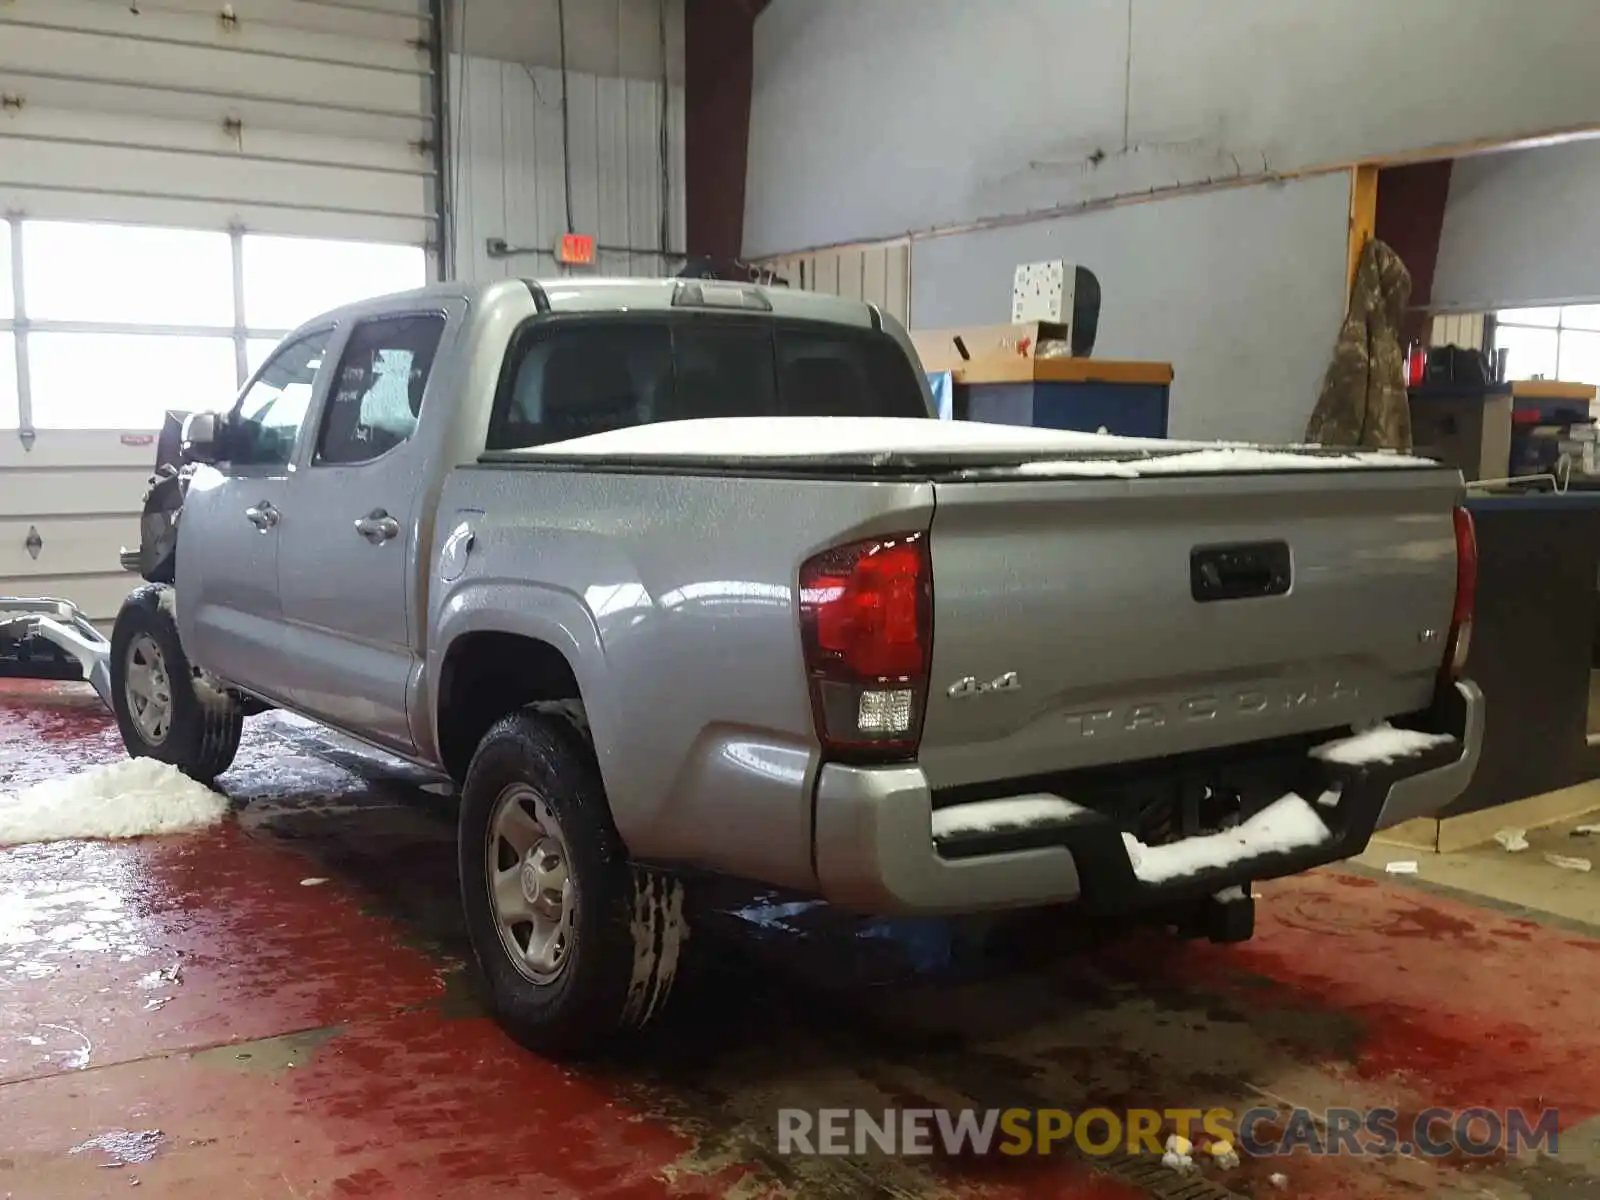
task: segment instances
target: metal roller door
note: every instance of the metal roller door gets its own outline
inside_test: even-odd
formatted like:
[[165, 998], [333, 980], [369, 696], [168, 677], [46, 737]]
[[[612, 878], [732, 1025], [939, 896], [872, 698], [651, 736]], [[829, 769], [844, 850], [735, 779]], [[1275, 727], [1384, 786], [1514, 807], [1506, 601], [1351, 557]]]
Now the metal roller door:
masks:
[[437, 165], [438, 50], [430, 0], [5, 0], [0, 3], [0, 593], [64, 595], [100, 622], [111, 618], [133, 578], [118, 569], [119, 550], [137, 539], [137, 514], [164, 410], [226, 407], [238, 386], [286, 330], [317, 311], [356, 296], [418, 285], [436, 274], [442, 193]]

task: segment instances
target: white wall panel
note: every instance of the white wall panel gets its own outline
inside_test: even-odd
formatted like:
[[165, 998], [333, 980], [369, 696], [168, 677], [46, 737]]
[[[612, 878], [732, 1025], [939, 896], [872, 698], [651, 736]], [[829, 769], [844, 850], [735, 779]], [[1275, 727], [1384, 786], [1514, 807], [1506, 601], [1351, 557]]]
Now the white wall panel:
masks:
[[[669, 83], [683, 83], [683, 0], [566, 0], [566, 63], [570, 72], [617, 78], [660, 79], [663, 68], [661, 19], [665, 16], [665, 64]], [[466, 54], [553, 68], [560, 67], [560, 23], [557, 0], [456, 0], [454, 48], [464, 48]]]
[[85, 615], [109, 636], [112, 623], [128, 593], [143, 581], [136, 574], [119, 570], [114, 561], [110, 569], [96, 573], [59, 576], [0, 577], [0, 594], [67, 599], [78, 605]]
[[183, 225], [422, 243], [432, 239], [437, 198], [432, 149], [433, 90], [428, 47], [432, 32], [422, 0], [330, 4], [311, 0], [240, 0], [226, 19], [221, 6], [190, 0], [157, 0], [139, 5], [103, 0], [10, 0], [0, 5], [0, 90], [9, 102], [0, 117], [0, 207], [31, 217]]
[[[105, 0], [7, 0], [5, 22], [14, 28], [8, 37], [16, 49], [63, 43], [44, 37], [46, 30], [82, 39], [97, 35], [114, 39], [120, 48], [116, 63], [163, 59], [167, 48], [192, 47], [257, 58], [380, 68], [403, 74], [426, 75], [426, 52], [405, 44], [405, 38], [418, 36], [417, 30], [404, 31], [397, 25], [388, 35], [324, 33], [302, 26], [291, 28], [235, 11], [236, 20], [230, 23], [221, 16], [223, 5], [214, 5], [210, 11], [175, 11], [164, 3], [112, 3]], [[254, 70], [246, 59], [235, 58], [233, 69], [264, 80], [270, 75], [271, 63], [263, 60]], [[147, 47], [162, 47], [153, 54], [143, 53]]]
[[[312, 54], [302, 57], [284, 50], [254, 51], [238, 46], [174, 40], [157, 45], [148, 39], [97, 31], [86, 32], [11, 24], [9, 9], [0, 9], [0, 70], [15, 76], [81, 74], [125, 84], [287, 100], [319, 107], [349, 107], [408, 115], [425, 109], [428, 101], [425, 66], [418, 67], [422, 52], [408, 51], [409, 67], [344, 62]], [[51, 0], [71, 8], [72, 0]]]
[[774, 0], [756, 22], [744, 251], [749, 257], [875, 239], [1221, 179], [1249, 178], [1487, 138], [1508, 139], [1600, 123], [1600, 73], [1593, 70], [1596, 0], [1408, 0], [1392, 3], [1309, 0], [1008, 0]]
[[1457, 160], [1452, 169], [1431, 298], [1434, 309], [1478, 311], [1600, 300], [1600, 141], [1593, 140]]
[[1303, 438], [1346, 304], [1348, 177], [1342, 174], [1280, 184], [1264, 184], [1104, 209], [1090, 213], [965, 234], [912, 240], [913, 327], [922, 329], [1001, 324], [1009, 319], [1014, 268], [1017, 263], [1059, 258], [1090, 267], [1100, 280], [1103, 295], [1094, 355], [1102, 358], [1166, 361], [1173, 366], [1170, 435], [1183, 438], [1289, 441]]
[[408, 149], [432, 136], [430, 111], [389, 112], [350, 106], [331, 107], [301, 104], [298, 100], [238, 95], [220, 96], [207, 92], [66, 77], [23, 76], [0, 69], [0, 92], [27, 98], [22, 110], [5, 114], [4, 122], [20, 122], [35, 110], [72, 114], [115, 114], [128, 117], [146, 116], [195, 124], [198, 138], [225, 134], [224, 121], [237, 119], [242, 134], [257, 136], [276, 131], [288, 131], [350, 141], [390, 142]]
[[[231, 5], [244, 31], [261, 25], [284, 31], [332, 34], [369, 41], [398, 43], [426, 36], [429, 26], [426, 0], [360, 0], [354, 3], [325, 0], [233, 0]], [[155, 0], [138, 6], [145, 12], [157, 7], [168, 12], [196, 14], [216, 24], [221, 7], [217, 0]], [[129, 0], [100, 0], [123, 9], [130, 8]]]
[[763, 260], [761, 264], [785, 280], [790, 287], [859, 299], [876, 305], [903, 323], [909, 325], [911, 249], [908, 241], [842, 248]]
[[17, 141], [17, 154], [26, 155], [26, 143], [39, 141], [99, 148], [145, 149], [221, 157], [241, 162], [303, 163], [341, 169], [373, 170], [432, 177], [431, 164], [420, 147], [400, 140], [336, 135], [324, 130], [302, 131], [242, 123], [237, 130], [223, 126], [126, 112], [114, 107], [100, 111], [41, 107], [34, 103], [0, 122], [0, 137]]
[[[30, 577], [93, 574], [117, 569], [121, 546], [134, 547], [138, 544], [139, 524], [137, 514], [127, 513], [110, 517], [37, 514], [13, 520], [0, 520], [0, 580], [26, 580]], [[27, 545], [30, 530], [39, 534], [38, 557], [34, 558]]]
[[219, 210], [240, 205], [361, 214], [410, 220], [416, 234], [411, 240], [423, 240], [430, 224], [433, 196], [431, 178], [419, 173], [349, 168], [242, 155], [225, 156], [110, 145], [0, 137], [0, 161], [7, 177], [0, 194], [92, 193], [106, 198], [106, 216], [114, 213], [116, 196], [175, 196], [208, 203]]
[[1433, 346], [1456, 346], [1469, 349], [1482, 349], [1485, 339], [1485, 313], [1446, 313], [1437, 315], [1432, 319], [1429, 344]]
[[[130, 499], [137, 500], [142, 495], [151, 473], [148, 465], [136, 468], [98, 468], [88, 477], [80, 470], [32, 470], [25, 475], [15, 474], [4, 477], [6, 485], [0, 492], [0, 518], [35, 518], [44, 514], [73, 517], [110, 513], [132, 513]], [[146, 452], [153, 464], [154, 446]]]
[[[452, 133], [456, 141], [454, 189], [458, 276], [476, 279], [557, 274], [552, 249], [566, 225], [560, 71], [477, 57], [451, 58]], [[663, 197], [660, 146], [661, 84], [643, 79], [596, 76], [569, 71], [567, 83], [573, 220], [577, 232], [594, 235], [602, 248], [595, 271], [612, 275], [658, 275], [676, 270], [681, 260], [659, 257], [661, 213], [667, 214], [667, 250], [681, 253], [685, 235], [683, 156], [684, 112], [682, 87], [667, 88], [667, 180]], [[491, 237], [530, 251], [507, 258], [491, 258], [485, 247]]]
[[[137, 577], [119, 570], [119, 550], [137, 545], [139, 509], [155, 456], [155, 437], [148, 432], [42, 430], [30, 451], [12, 434], [0, 432], [0, 594], [64, 597], [79, 605], [93, 621], [111, 621]], [[26, 551], [28, 530], [37, 529], [43, 544], [36, 560]]]

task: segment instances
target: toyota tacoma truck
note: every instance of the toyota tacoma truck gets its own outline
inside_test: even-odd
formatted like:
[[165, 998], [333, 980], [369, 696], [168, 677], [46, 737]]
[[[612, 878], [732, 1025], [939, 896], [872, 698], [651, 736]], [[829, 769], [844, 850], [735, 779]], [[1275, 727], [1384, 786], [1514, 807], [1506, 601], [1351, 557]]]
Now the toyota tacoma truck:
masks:
[[497, 1017], [527, 1045], [579, 1056], [645, 1027], [668, 997], [688, 932], [684, 889], [729, 876], [871, 914], [964, 915], [1074, 904], [1087, 914], [1163, 913], [1186, 932], [1226, 940], [1250, 935], [1252, 883], [1359, 854], [1375, 829], [1433, 812], [1462, 792], [1480, 753], [1484, 700], [1462, 673], [1473, 616], [1475, 545], [1459, 472], [1403, 455], [1161, 441], [939, 420], [906, 330], [871, 304], [714, 280], [565, 280], [436, 286], [331, 311], [285, 338], [226, 411], [187, 417], [181, 471], [162, 482], [154, 552], [114, 626], [111, 697], [127, 748], [210, 782], [230, 767], [246, 715], [283, 708], [447, 776], [458, 783], [460, 885], [467, 927]]

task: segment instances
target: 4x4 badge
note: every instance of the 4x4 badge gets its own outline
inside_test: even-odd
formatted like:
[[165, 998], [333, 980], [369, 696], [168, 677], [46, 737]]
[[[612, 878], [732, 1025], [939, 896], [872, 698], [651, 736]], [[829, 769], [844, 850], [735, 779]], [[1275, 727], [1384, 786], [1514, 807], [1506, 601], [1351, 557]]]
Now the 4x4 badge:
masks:
[[983, 682], [971, 676], [965, 677], [950, 685], [945, 692], [950, 699], [962, 699], [1002, 691], [1014, 691], [1020, 689], [1020, 682], [1016, 671], [1011, 671], [1001, 675], [988, 682]]

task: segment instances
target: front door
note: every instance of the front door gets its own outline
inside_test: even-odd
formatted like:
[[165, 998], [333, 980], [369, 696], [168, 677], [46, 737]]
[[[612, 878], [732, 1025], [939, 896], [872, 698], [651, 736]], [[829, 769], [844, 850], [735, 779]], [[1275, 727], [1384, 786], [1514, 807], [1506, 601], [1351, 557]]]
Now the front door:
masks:
[[194, 662], [231, 683], [274, 699], [283, 699], [282, 620], [279, 585], [281, 523], [292, 465], [319, 383], [332, 329], [323, 329], [282, 344], [245, 389], [224, 424], [217, 466], [196, 469], [180, 516], [177, 567], [178, 623], [182, 642]]
[[410, 677], [419, 659], [411, 630], [412, 607], [424, 601], [412, 592], [422, 574], [415, 559], [422, 508], [425, 447], [416, 439], [425, 388], [447, 320], [443, 313], [427, 312], [365, 320], [351, 328], [323, 406], [312, 454], [292, 482], [281, 527], [279, 577], [285, 622], [285, 658], [293, 675], [290, 700], [302, 711], [402, 751], [414, 749], [406, 703]]

